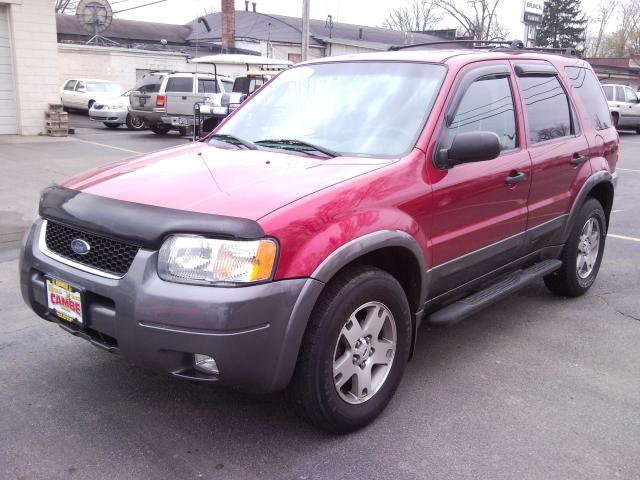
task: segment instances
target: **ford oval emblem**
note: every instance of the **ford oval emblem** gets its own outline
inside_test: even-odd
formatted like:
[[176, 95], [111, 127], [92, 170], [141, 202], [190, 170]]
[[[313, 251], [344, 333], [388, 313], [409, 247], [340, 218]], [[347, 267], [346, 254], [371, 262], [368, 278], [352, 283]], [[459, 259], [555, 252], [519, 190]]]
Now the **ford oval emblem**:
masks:
[[75, 239], [71, 241], [70, 246], [71, 250], [76, 254], [80, 255], [84, 255], [88, 254], [91, 248], [89, 244], [85, 240], [79, 239]]

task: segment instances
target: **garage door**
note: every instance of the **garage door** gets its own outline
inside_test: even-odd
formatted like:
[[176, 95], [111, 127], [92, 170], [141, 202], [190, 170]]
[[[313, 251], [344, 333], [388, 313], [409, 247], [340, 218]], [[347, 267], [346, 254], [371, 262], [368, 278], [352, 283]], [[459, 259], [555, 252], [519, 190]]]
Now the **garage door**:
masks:
[[8, 12], [8, 7], [5, 5], [0, 5], [0, 134], [17, 134], [16, 101], [12, 62], [12, 58], [9, 35]]

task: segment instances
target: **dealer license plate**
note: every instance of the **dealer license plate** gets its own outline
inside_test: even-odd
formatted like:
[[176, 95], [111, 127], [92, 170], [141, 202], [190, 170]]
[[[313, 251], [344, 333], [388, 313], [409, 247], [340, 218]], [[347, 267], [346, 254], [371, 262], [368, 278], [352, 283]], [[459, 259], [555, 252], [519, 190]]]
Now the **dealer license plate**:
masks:
[[172, 125], [177, 126], [188, 126], [189, 123], [187, 118], [183, 117], [173, 117], [171, 118], [172, 122]]
[[46, 281], [48, 307], [51, 312], [59, 318], [68, 322], [80, 325], [84, 325], [82, 303], [82, 292], [78, 289], [59, 279], [48, 277]]
[[146, 104], [146, 97], [140, 96], [139, 99], [139, 103], [141, 107], [144, 107]]

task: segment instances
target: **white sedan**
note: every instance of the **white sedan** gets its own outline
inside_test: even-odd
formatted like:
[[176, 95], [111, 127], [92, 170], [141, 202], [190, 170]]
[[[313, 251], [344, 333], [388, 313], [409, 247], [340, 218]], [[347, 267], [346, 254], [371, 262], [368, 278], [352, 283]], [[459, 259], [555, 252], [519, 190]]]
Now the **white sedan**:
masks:
[[61, 102], [64, 107], [85, 110], [90, 110], [92, 105], [97, 102], [104, 102], [110, 100], [124, 92], [123, 88], [112, 82], [103, 80], [89, 79], [70, 79], [65, 83], [60, 92]]

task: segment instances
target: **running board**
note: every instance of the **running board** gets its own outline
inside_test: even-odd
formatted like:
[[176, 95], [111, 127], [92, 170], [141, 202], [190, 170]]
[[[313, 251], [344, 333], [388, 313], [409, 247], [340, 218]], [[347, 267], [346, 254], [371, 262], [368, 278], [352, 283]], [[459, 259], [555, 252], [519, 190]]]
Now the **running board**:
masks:
[[426, 319], [429, 324], [435, 326], [452, 325], [519, 290], [535, 280], [551, 273], [560, 268], [562, 264], [561, 260], [553, 259], [537, 263], [526, 269], [514, 272], [504, 279], [484, 289], [444, 307], [430, 314]]

